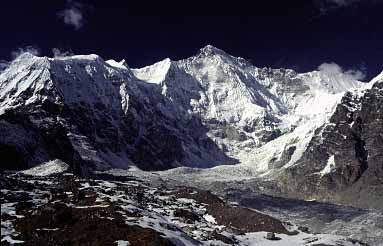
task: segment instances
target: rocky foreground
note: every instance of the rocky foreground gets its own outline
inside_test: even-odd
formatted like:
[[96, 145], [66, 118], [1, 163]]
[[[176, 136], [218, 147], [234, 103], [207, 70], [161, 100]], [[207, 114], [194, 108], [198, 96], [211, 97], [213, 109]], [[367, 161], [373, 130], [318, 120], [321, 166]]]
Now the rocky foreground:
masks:
[[256, 211], [233, 204], [207, 191], [194, 188], [180, 187], [167, 187], [163, 182], [152, 182], [127, 176], [115, 176], [103, 173], [89, 179], [84, 179], [67, 172], [42, 176], [33, 172], [3, 173], [1, 177], [1, 245], [21, 244], [30, 245], [312, 245], [368, 245], [356, 240], [334, 235], [311, 233], [309, 228], [296, 226]]

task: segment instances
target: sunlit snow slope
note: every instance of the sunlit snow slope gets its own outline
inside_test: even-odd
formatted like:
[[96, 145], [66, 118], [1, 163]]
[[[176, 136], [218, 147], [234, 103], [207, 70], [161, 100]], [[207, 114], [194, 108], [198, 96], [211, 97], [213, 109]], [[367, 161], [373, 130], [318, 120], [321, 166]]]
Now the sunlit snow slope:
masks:
[[[120, 62], [109, 60], [105, 62], [98, 55], [76, 56], [57, 58], [37, 57], [30, 54], [21, 55], [0, 77], [0, 107], [1, 113], [49, 102], [59, 106], [59, 111], [54, 112], [55, 116], [68, 131], [67, 135], [75, 149], [82, 149], [78, 152], [82, 158], [98, 163], [98, 166], [117, 166], [122, 167], [140, 162], [148, 170], [158, 160], [162, 169], [179, 166], [200, 167], [209, 167], [237, 163], [251, 176], [271, 170], [292, 166], [302, 157], [317, 129], [327, 123], [346, 91], [356, 88], [365, 87], [365, 83], [357, 81], [343, 74], [331, 74], [319, 71], [301, 74], [289, 69], [257, 68], [244, 59], [234, 57], [215, 47], [208, 45], [200, 50], [196, 55], [183, 60], [175, 61], [167, 59], [141, 69], [130, 69], [124, 60]], [[153, 156], [145, 161], [139, 153], [150, 152]], [[64, 109], [70, 109], [72, 116], [61, 115]], [[157, 140], [166, 136], [170, 140], [165, 144]], [[93, 122], [89, 128], [84, 127], [82, 122]], [[216, 170], [232, 169], [230, 167], [221, 167]], [[79, 120], [73, 119], [73, 114], [78, 116]], [[133, 153], [137, 153], [136, 157], [132, 158]], [[160, 154], [161, 150], [169, 152]]]
[[[251, 166], [252, 171], [263, 172], [275, 168], [292, 165], [301, 157], [316, 129], [326, 123], [345, 92], [353, 88], [359, 88], [365, 84], [341, 74], [328, 74], [324, 72], [317, 71], [301, 74], [289, 69], [258, 68], [241, 58], [230, 56], [223, 51], [211, 46], [205, 46], [197, 55], [184, 60], [176, 61], [166, 60], [141, 69], [132, 69], [133, 73], [139, 78], [149, 82], [159, 84], [162, 89], [162, 94], [186, 111], [201, 118], [204, 123], [209, 129], [208, 136], [216, 142], [220, 148], [244, 165]], [[287, 158], [283, 154], [286, 149], [290, 149], [291, 156]]]

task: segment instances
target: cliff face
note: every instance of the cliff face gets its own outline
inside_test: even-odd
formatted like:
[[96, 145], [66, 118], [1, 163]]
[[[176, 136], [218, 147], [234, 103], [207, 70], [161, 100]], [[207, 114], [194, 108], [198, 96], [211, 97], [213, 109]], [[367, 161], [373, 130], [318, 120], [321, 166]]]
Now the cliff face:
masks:
[[279, 185], [292, 196], [308, 199], [317, 199], [332, 202], [354, 205], [360, 207], [367, 207], [382, 208], [383, 200], [382, 192], [383, 188], [383, 79], [378, 78], [371, 82], [371, 88], [364, 91], [347, 92], [331, 117], [329, 123], [318, 129], [316, 134], [310, 142], [308, 149], [295, 166], [288, 168], [282, 176], [283, 180]]

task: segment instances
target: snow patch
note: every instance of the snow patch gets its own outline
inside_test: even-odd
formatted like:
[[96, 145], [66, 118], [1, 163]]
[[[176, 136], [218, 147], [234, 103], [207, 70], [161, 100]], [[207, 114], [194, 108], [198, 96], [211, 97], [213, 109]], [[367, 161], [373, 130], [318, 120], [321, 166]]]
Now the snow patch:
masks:
[[58, 159], [54, 159], [56, 160], [49, 161], [29, 169], [20, 172], [22, 173], [22, 174], [34, 176], [45, 176], [62, 173], [68, 170], [69, 169], [69, 165], [62, 161]]
[[121, 240], [119, 240], [114, 243], [117, 243], [117, 246], [126, 246], [130, 245], [129, 242], [130, 241]]
[[218, 224], [217, 223], [215, 219], [212, 215], [206, 214], [202, 217], [204, 217], [204, 219], [210, 223], [214, 224]]
[[117, 68], [126, 69], [127, 69], [125, 60], [123, 60], [119, 62], [116, 61], [112, 59], [108, 60], [107, 59], [106, 63], [113, 67]]
[[10, 245], [17, 244], [22, 244], [25, 242], [20, 240], [15, 240], [10, 237], [11, 236], [6, 236], [2, 238], [1, 242], [6, 242], [10, 244]]
[[332, 155], [328, 158], [326, 166], [323, 169], [320, 173], [321, 176], [323, 176], [330, 173], [335, 170], [336, 165], [335, 164], [335, 157], [336, 156]]

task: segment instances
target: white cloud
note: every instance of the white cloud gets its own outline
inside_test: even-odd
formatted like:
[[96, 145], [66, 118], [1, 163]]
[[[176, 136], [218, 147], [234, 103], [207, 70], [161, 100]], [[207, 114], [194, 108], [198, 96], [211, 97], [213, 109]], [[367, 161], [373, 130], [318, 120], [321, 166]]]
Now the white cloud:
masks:
[[361, 70], [349, 69], [351, 70], [345, 70], [337, 64], [333, 62], [329, 63], [322, 63], [318, 68], [318, 70], [330, 76], [343, 76], [347, 77], [351, 79], [358, 80], [363, 80], [366, 76], [366, 74]]
[[40, 55], [40, 50], [38, 47], [32, 46], [25, 46], [27, 47], [18, 48], [15, 50], [11, 52], [11, 59], [10, 61], [4, 60], [0, 60], [0, 72], [1, 72], [8, 68], [11, 63], [21, 55], [26, 54], [24, 53], [29, 53], [33, 55], [38, 56]]
[[57, 48], [54, 48], [52, 49], [53, 57], [57, 58], [55, 57], [60, 57], [73, 56], [74, 54], [71, 50], [67, 51], [61, 51], [61, 50]]
[[73, 26], [75, 30], [78, 30], [83, 26], [84, 22], [84, 18], [82, 8], [83, 10], [83, 5], [79, 3], [72, 1], [68, 1], [67, 4], [67, 8], [59, 12], [58, 13], [59, 18], [62, 18], [65, 24]]
[[11, 52], [11, 55], [12, 59], [15, 59], [21, 55], [25, 53], [29, 53], [36, 56], [40, 55], [40, 49], [34, 46], [25, 46], [27, 47], [19, 48], [16, 50]]

